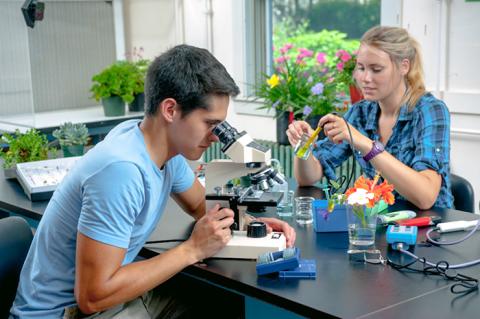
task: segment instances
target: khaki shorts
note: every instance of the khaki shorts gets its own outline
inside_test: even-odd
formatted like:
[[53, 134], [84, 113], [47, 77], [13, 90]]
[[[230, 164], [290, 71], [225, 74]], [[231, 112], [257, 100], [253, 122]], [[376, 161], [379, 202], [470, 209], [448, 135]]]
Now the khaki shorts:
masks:
[[83, 315], [76, 305], [65, 309], [64, 319], [114, 319], [131, 318], [136, 319], [165, 318], [175, 319], [186, 318], [244, 318], [244, 301], [242, 296], [212, 285], [206, 283], [202, 283], [182, 275], [177, 276], [139, 297], [126, 303], [101, 312], [89, 315]]

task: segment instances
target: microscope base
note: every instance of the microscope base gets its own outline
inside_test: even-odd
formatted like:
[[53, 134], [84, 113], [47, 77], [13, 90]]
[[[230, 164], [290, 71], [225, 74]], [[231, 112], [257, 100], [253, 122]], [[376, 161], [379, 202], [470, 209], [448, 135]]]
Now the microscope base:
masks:
[[286, 249], [286, 239], [283, 233], [273, 232], [262, 238], [255, 238], [247, 237], [247, 231], [234, 231], [232, 238], [225, 247], [212, 257], [215, 258], [242, 259], [256, 259], [259, 255], [270, 252], [280, 251]]

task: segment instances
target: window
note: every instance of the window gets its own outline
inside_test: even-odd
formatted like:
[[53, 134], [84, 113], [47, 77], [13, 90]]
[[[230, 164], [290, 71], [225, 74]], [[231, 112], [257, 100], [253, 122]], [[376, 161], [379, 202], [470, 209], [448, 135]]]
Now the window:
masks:
[[281, 56], [279, 50], [287, 43], [293, 45], [291, 55], [295, 56], [300, 48], [305, 48], [312, 51], [316, 54], [320, 52], [326, 53], [326, 65], [331, 68], [335, 66], [332, 62], [338, 50], [343, 49], [352, 52], [358, 47], [358, 41], [365, 32], [372, 27], [380, 24], [380, 17], [381, 9], [380, 0], [282, 0], [272, 0], [272, 8], [273, 31], [271, 35], [273, 44], [273, 58]]
[[33, 113], [86, 107], [98, 104], [90, 96], [91, 77], [102, 69], [116, 60], [116, 37], [113, 1], [53, 1], [45, 0], [45, 12], [43, 21], [37, 21], [33, 29], [27, 27], [20, 10], [23, 0], [0, 1], [0, 36], [2, 43], [0, 54], [0, 113], [1, 121], [30, 126]]
[[[296, 49], [301, 48], [307, 48], [316, 52], [325, 51], [332, 59], [338, 49], [344, 49], [353, 51], [363, 33], [370, 28], [380, 24], [381, 0], [249, 0], [245, 0], [244, 16], [245, 24], [245, 41], [244, 50], [245, 54], [244, 89], [244, 96], [249, 97], [254, 96], [255, 91], [254, 87], [261, 81], [265, 81], [264, 74], [270, 74], [274, 67], [274, 58], [279, 57], [279, 49], [287, 43], [292, 43]], [[242, 113], [258, 115], [267, 114], [265, 110], [257, 110], [253, 107], [247, 108], [243, 105], [237, 108], [237, 113]]]

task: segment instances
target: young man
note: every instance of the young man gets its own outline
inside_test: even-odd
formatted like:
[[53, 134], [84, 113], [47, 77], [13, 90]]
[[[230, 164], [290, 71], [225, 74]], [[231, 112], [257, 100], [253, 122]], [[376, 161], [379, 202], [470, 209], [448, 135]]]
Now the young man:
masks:
[[[214, 254], [226, 245], [231, 236], [229, 227], [233, 222], [233, 211], [217, 206], [205, 213], [205, 192], [184, 159], [197, 160], [211, 143], [218, 140], [211, 130], [225, 119], [230, 97], [239, 94], [238, 88], [223, 66], [206, 50], [180, 44], [154, 60], [148, 71], [146, 82], [146, 117], [140, 122], [135, 120], [123, 122], [111, 131], [105, 139], [83, 157], [55, 192], [40, 223], [22, 271], [16, 298], [10, 314], [14, 317], [29, 318], [82, 317], [86, 314], [106, 311], [93, 316], [103, 318], [118, 317], [165, 316], [164, 308], [171, 308], [171, 303], [160, 296], [157, 303], [152, 303], [152, 295], [143, 295], [163, 283], [182, 269]], [[179, 205], [197, 221], [190, 238], [176, 247], [148, 260], [132, 262], [160, 219], [170, 193]], [[273, 219], [267, 220], [272, 228], [285, 232], [289, 245], [293, 244], [295, 237], [293, 229], [283, 222]], [[129, 310], [130, 305], [153, 305], [149, 308]], [[143, 296], [140, 302], [135, 303], [136, 297]]]

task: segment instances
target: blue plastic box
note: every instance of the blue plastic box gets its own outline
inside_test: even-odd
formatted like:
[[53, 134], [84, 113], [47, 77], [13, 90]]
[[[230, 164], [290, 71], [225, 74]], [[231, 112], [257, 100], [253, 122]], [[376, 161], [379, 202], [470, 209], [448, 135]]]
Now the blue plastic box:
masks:
[[313, 220], [314, 228], [316, 232], [348, 232], [348, 227], [346, 205], [336, 205], [332, 213], [329, 213], [327, 220], [324, 219], [323, 214], [327, 209], [328, 204], [327, 200], [318, 200], [314, 200], [313, 209]]

